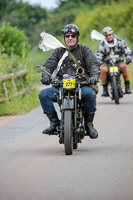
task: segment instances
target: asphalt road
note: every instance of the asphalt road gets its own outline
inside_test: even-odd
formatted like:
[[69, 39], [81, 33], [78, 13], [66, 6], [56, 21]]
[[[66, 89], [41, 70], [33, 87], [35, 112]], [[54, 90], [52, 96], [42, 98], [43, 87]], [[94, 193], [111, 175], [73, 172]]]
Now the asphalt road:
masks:
[[102, 98], [100, 92], [97, 97], [97, 110], [94, 122], [95, 126], [99, 133], [99, 138], [94, 140], [89, 139], [89, 137], [85, 137], [85, 138], [77, 150], [75, 150], [72, 156], [66, 156], [64, 153], [64, 146], [58, 143], [58, 136], [48, 136], [41, 133], [42, 131], [49, 123], [46, 117], [44, 116], [40, 107], [38, 107], [27, 114], [23, 116], [18, 116], [0, 125], [0, 200], [70, 200], [133, 200], [133, 120], [133, 95], [126, 95], [121, 100], [119, 105], [117, 105], [108, 98]]

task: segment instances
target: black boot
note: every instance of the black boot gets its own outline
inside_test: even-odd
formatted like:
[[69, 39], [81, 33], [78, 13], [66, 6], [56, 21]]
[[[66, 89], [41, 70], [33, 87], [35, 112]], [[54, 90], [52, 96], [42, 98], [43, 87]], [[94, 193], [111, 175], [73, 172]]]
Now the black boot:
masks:
[[130, 82], [129, 81], [125, 81], [125, 94], [131, 94], [132, 92], [130, 88]]
[[43, 130], [43, 132], [41, 133], [45, 134], [54, 135], [55, 130], [56, 132], [56, 128], [59, 124], [59, 120], [56, 112], [52, 112], [50, 113], [46, 113], [47, 116], [50, 121], [50, 125], [47, 129]]
[[98, 133], [96, 129], [93, 127], [93, 122], [92, 124], [94, 117], [95, 113], [88, 114], [86, 113], [84, 114], [85, 122], [85, 128], [87, 132], [87, 133], [90, 137], [92, 139], [96, 139], [98, 137]]
[[103, 85], [103, 91], [102, 96], [106, 97], [109, 96], [107, 84], [105, 85]]

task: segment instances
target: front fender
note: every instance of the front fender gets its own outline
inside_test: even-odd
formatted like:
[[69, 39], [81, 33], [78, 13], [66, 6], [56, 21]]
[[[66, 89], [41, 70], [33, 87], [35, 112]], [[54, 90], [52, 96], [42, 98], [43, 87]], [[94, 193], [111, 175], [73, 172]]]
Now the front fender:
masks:
[[63, 109], [74, 109], [74, 99], [64, 99], [63, 104]]
[[114, 73], [110, 73], [110, 77], [117, 76], [119, 76], [119, 73], [115, 72]]

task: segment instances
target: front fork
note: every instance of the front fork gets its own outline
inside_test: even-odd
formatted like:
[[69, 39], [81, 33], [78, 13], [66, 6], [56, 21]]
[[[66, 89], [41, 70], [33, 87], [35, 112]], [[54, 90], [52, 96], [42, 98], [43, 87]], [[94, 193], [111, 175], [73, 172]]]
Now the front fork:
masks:
[[118, 88], [119, 97], [121, 97], [122, 98], [124, 93], [123, 92], [121, 86], [120, 74], [118, 73], [114, 73], [110, 75], [110, 77], [111, 81], [110, 79], [111, 85], [111, 89], [112, 99], [113, 97], [113, 87], [112, 82], [113, 76], [117, 76], [116, 77]]

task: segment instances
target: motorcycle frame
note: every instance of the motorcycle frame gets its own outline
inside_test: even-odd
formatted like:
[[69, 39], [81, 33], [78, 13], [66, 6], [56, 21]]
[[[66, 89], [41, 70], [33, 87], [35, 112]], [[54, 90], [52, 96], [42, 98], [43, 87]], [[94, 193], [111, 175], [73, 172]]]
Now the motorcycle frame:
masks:
[[[61, 86], [59, 90], [59, 96], [57, 102], [60, 108], [61, 116], [61, 124], [63, 125], [64, 123], [64, 111], [67, 110], [72, 110], [73, 126], [74, 127], [73, 136], [74, 141], [78, 143], [81, 143], [80, 133], [82, 129], [82, 135], [84, 135], [84, 131], [82, 127], [83, 122], [84, 124], [83, 111], [83, 107], [81, 99], [81, 92], [80, 83], [77, 83], [75, 89], [69, 90], [65, 89]], [[62, 126], [60, 130], [60, 135], [63, 135], [64, 138], [63, 127], [64, 126]], [[83, 137], [82, 138], [83, 140]]]
[[[119, 98], [122, 98], [123, 97], [121, 85], [121, 81], [120, 78], [121, 74], [119, 70], [119, 67], [116, 63], [116, 65], [112, 64], [114, 65], [110, 65], [108, 68], [108, 72], [107, 81], [110, 85], [111, 87], [111, 91], [112, 99], [114, 99], [113, 93], [112, 82], [113, 77], [115, 76], [117, 81], [118, 89]], [[118, 72], [114, 72], [110, 73], [109, 68], [112, 67], [116, 67], [117, 65], [118, 68]]]

